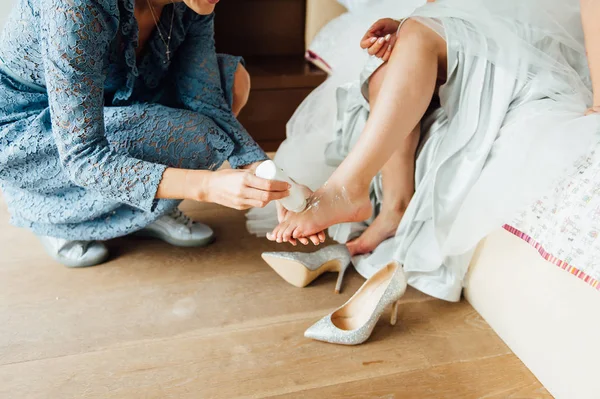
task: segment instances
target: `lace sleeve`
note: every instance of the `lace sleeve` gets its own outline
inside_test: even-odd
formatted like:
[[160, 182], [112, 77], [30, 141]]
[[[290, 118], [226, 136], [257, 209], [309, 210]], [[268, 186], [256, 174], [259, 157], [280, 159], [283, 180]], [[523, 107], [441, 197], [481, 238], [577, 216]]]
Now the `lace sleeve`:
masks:
[[41, 0], [42, 5], [40, 15], [42, 55], [44, 59], [44, 71], [51, 115], [52, 129], [63, 167], [75, 184], [100, 193], [107, 198], [148, 211], [152, 209], [156, 192], [166, 166], [141, 161], [111, 150], [105, 135], [104, 114], [104, 86], [109, 47], [117, 32], [119, 20], [117, 0], [100, 0], [96, 1], [78, 0], [67, 1], [59, 0]]

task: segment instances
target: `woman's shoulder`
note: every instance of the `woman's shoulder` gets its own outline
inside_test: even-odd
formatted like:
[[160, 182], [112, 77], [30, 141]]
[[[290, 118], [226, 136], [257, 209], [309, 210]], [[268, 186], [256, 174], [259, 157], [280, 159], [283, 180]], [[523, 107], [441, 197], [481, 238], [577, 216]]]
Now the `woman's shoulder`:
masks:
[[183, 1], [179, 3], [175, 3], [174, 6], [179, 14], [181, 15], [183, 21], [191, 24], [212, 19], [213, 14], [207, 15], [201, 15], [197, 13], [186, 5]]
[[72, 0], [68, 1], [60, 0], [47, 0], [43, 1], [35, 0], [26, 0], [30, 9], [41, 11], [41, 18], [51, 10], [57, 12], [70, 14], [74, 17], [78, 17], [97, 16], [101, 13], [118, 19], [123, 9], [133, 12], [134, 8], [134, 0]]
[[182, 2], [174, 5], [180, 17], [181, 24], [186, 32], [188, 32], [204, 25], [209, 24], [213, 21], [214, 17], [214, 13], [209, 15], [202, 15], [198, 14]]

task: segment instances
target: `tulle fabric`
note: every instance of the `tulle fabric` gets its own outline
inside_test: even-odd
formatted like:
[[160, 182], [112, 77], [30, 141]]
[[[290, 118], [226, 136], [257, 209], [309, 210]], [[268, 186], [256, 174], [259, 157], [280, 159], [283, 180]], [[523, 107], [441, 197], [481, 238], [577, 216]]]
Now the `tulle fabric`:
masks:
[[[592, 94], [577, 0], [438, 0], [412, 12], [390, 3], [385, 16], [397, 19], [411, 17], [430, 27], [446, 39], [449, 53], [448, 71], [462, 75], [459, 81], [442, 87], [442, 97], [447, 98], [436, 124], [440, 130], [425, 143], [417, 161], [417, 191], [395, 236], [381, 244], [373, 254], [355, 258], [355, 267], [364, 277], [369, 277], [387, 262], [393, 259], [403, 264], [412, 285], [431, 295], [448, 300], [458, 300], [463, 279], [473, 250], [482, 238], [511, 220], [521, 210], [551, 189], [553, 183], [573, 172], [576, 161], [597, 146], [600, 133], [600, 116], [583, 117], [584, 110], [591, 104]], [[332, 123], [325, 117], [312, 119], [313, 114], [301, 112], [302, 107], [291, 121], [296, 142], [306, 139], [304, 146], [320, 152], [318, 140], [331, 141]], [[304, 109], [327, 109], [335, 99], [325, 96], [314, 96], [305, 102]], [[312, 136], [301, 131], [308, 121], [323, 128], [322, 133]], [[477, 88], [476, 79], [464, 68], [473, 68], [485, 87]], [[487, 106], [488, 110], [469, 105], [469, 98]], [[291, 175], [305, 165], [286, 165]], [[287, 157], [283, 150], [276, 155], [284, 164]], [[335, 93], [335, 88], [330, 86], [329, 93]], [[318, 177], [321, 181], [328, 172]]]
[[[469, 56], [482, 57], [503, 68], [526, 74], [532, 79], [542, 73], [551, 76], [554, 80], [545, 94], [552, 98], [568, 97], [570, 101], [587, 103], [591, 98], [591, 88], [581, 21], [579, 0], [439, 0], [416, 10], [412, 15], [444, 37], [451, 38], [453, 47]], [[446, 33], [443, 19], [458, 19], [464, 22], [459, 28]], [[527, 65], [527, 69], [523, 71], [522, 65]]]
[[[511, 221], [515, 214], [544, 194], [556, 182], [573, 171], [575, 162], [597, 145], [600, 125], [598, 116], [584, 117], [583, 113], [592, 101], [591, 83], [588, 69], [578, 0], [511, 0], [499, 2], [490, 0], [442, 0], [416, 10], [412, 15], [448, 40], [449, 46], [470, 57], [480, 57], [527, 83], [527, 89], [536, 94], [534, 98], [524, 98], [510, 105], [505, 121], [479, 179], [473, 185], [452, 222], [445, 230], [446, 234], [437, 231], [443, 257], [467, 253], [486, 235], [496, 228]], [[461, 24], [443, 23], [458, 18]]]

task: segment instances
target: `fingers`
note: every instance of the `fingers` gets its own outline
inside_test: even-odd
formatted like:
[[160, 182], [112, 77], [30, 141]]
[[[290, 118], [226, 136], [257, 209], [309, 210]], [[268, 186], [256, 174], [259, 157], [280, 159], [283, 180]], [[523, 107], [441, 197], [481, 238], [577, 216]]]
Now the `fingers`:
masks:
[[308, 245], [310, 241], [306, 238], [302, 237], [303, 238], [298, 238], [298, 242], [299, 241], [304, 245]]
[[375, 56], [378, 58], [383, 59], [386, 53], [389, 49], [389, 45], [386, 43], [381, 49]]
[[250, 199], [246, 199], [241, 203], [239, 211], [240, 210], [244, 210], [252, 208], [263, 208], [269, 203], [260, 200]]
[[396, 35], [389, 34], [385, 36], [385, 44], [377, 55], [377, 57], [381, 58], [382, 60], [387, 61], [388, 60], [393, 48], [393, 41], [395, 41], [395, 39]]
[[244, 178], [244, 182], [247, 187], [269, 192], [283, 192], [287, 191], [292, 187], [289, 183], [281, 181], [273, 180], [269, 180], [260, 178], [250, 173], [247, 173]]
[[[365, 49], [369, 48], [377, 39], [377, 37], [381, 35], [378, 34], [382, 27], [381, 20], [378, 20], [370, 27], [361, 40], [361, 46], [364, 50]], [[375, 40], [372, 39], [374, 38]]]
[[361, 48], [366, 49], [367, 49], [370, 47], [378, 40], [378, 36], [374, 36], [370, 34], [368, 34], [361, 40], [360, 44]]
[[391, 46], [393, 45], [388, 45], [388, 46], [385, 52], [382, 57], [381, 57], [383, 61], [387, 62], [389, 59], [391, 55], [393, 47]]
[[259, 202], [259, 207], [263, 207], [272, 201], [281, 199], [285, 198], [289, 196], [289, 191], [277, 192], [272, 192], [259, 190], [252, 188], [248, 187], [244, 187], [241, 191], [241, 196], [245, 199], [247, 203], [251, 202], [255, 203]]
[[374, 42], [368, 50], [369, 55], [376, 55], [382, 49], [386, 42], [385, 38], [381, 37]]

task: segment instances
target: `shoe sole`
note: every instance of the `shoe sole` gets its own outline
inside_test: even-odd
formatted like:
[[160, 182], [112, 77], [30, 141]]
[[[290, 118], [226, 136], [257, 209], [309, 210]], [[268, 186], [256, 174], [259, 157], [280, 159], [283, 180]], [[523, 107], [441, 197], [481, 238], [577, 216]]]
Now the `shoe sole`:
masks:
[[193, 241], [187, 240], [178, 240], [169, 236], [164, 235], [151, 231], [140, 231], [135, 233], [136, 236], [150, 238], [155, 238], [161, 240], [170, 244], [177, 247], [184, 247], [188, 248], [193, 247], [203, 247], [207, 246], [211, 244], [216, 240], [214, 234], [208, 237]]
[[307, 268], [300, 262], [288, 259], [284, 259], [263, 253], [262, 257], [265, 262], [281, 277], [287, 282], [292, 285], [299, 288], [304, 288], [325, 272], [340, 272], [341, 268], [341, 262], [337, 258], [327, 262], [314, 271]]
[[87, 262], [75, 262], [68, 259], [64, 259], [60, 257], [55, 255], [50, 256], [56, 261], [69, 268], [85, 268], [90, 267], [97, 266], [106, 262], [109, 257], [109, 252], [95, 259], [92, 259]]

